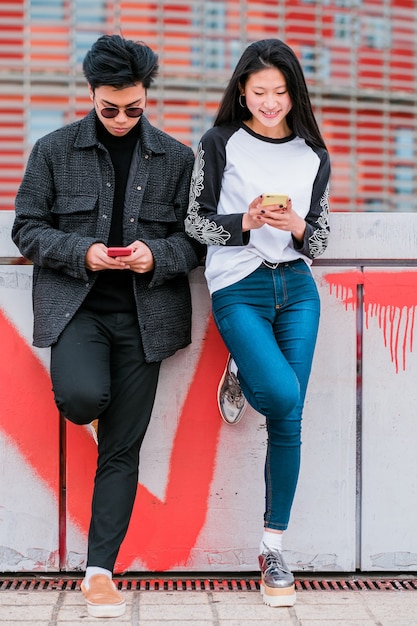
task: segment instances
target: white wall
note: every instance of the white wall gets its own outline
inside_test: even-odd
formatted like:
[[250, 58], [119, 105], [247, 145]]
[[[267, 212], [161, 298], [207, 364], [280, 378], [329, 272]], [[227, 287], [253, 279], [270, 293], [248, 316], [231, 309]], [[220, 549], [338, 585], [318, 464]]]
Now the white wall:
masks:
[[[416, 214], [333, 214], [331, 243], [325, 255], [314, 264], [313, 271], [322, 300], [321, 326], [304, 415], [302, 470], [289, 530], [285, 537], [286, 557], [295, 571], [416, 570], [417, 538], [415, 531], [417, 478], [415, 455], [417, 437], [414, 332], [417, 301]], [[201, 267], [191, 274], [194, 309], [193, 344], [164, 363], [153, 418], [141, 454], [139, 493], [131, 525], [117, 565], [120, 570], [254, 571], [262, 527], [264, 493], [263, 474], [266, 435], [263, 417], [250, 408], [240, 423], [233, 427], [221, 423], [216, 406], [216, 388], [227, 354], [210, 318], [210, 303]], [[31, 348], [31, 266], [15, 264], [19, 256], [9, 237], [13, 214], [0, 211], [0, 339], [2, 347], [0, 410], [0, 571], [57, 570], [60, 565], [66, 570], [84, 569], [90, 497], [96, 457], [95, 445], [88, 428], [66, 427], [67, 472], [59, 474], [59, 419], [54, 405], [48, 377], [49, 351]], [[59, 520], [60, 487], [66, 477], [66, 524]]]

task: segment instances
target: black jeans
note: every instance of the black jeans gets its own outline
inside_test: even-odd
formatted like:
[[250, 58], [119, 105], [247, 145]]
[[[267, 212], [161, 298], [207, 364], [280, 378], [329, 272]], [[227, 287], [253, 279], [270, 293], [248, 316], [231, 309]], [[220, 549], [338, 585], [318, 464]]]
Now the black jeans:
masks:
[[92, 504], [92, 514], [89, 531], [87, 565], [102, 567], [113, 571], [117, 555], [130, 521], [138, 484], [138, 469], [140, 448], [148, 426], [154, 402], [161, 363], [146, 363], [137, 318], [134, 313], [107, 313], [103, 314], [81, 309], [70, 322], [51, 351], [51, 375], [56, 404], [61, 414], [76, 424], [86, 424], [99, 417], [98, 434], [98, 460]]

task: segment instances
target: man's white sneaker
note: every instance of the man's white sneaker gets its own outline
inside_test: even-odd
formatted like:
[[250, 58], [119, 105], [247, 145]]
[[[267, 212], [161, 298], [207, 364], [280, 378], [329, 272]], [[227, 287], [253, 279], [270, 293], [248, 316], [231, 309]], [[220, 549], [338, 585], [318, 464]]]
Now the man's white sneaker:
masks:
[[117, 591], [116, 587], [111, 578], [104, 574], [95, 574], [89, 580], [89, 585], [87, 590], [84, 581], [81, 585], [81, 589], [87, 604], [88, 614], [93, 617], [104, 618], [117, 617], [121, 616], [125, 613], [126, 605], [125, 599], [121, 593]]

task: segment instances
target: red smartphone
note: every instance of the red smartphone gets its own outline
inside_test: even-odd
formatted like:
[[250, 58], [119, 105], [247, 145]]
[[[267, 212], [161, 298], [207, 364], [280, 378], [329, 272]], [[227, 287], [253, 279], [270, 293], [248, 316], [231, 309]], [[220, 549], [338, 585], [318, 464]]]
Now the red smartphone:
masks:
[[107, 251], [107, 255], [111, 257], [126, 256], [130, 256], [128, 255], [132, 254], [132, 249], [128, 247], [109, 247]]

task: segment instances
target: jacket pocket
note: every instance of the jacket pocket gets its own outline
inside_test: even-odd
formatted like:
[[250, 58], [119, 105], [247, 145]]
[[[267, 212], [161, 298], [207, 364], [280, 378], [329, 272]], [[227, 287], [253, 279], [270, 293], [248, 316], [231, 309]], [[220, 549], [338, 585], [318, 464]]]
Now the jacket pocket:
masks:
[[63, 215], [72, 215], [80, 213], [93, 212], [97, 203], [97, 196], [88, 196], [84, 195], [70, 196], [66, 196], [58, 195], [52, 210], [52, 214]]
[[98, 200], [97, 196], [78, 195], [76, 196], [67, 196], [59, 195], [51, 211], [55, 219], [57, 228], [65, 232], [75, 232], [83, 236], [94, 236], [96, 230], [98, 207]]
[[139, 220], [146, 222], [150, 221], [155, 222], [170, 223], [177, 222], [177, 217], [173, 205], [154, 202], [149, 202], [143, 201], [142, 204], [139, 215]]
[[177, 217], [172, 205], [153, 202], [143, 202], [139, 214], [137, 228], [137, 234], [138, 238], [153, 239], [164, 238], [168, 236], [173, 230], [177, 230]]

